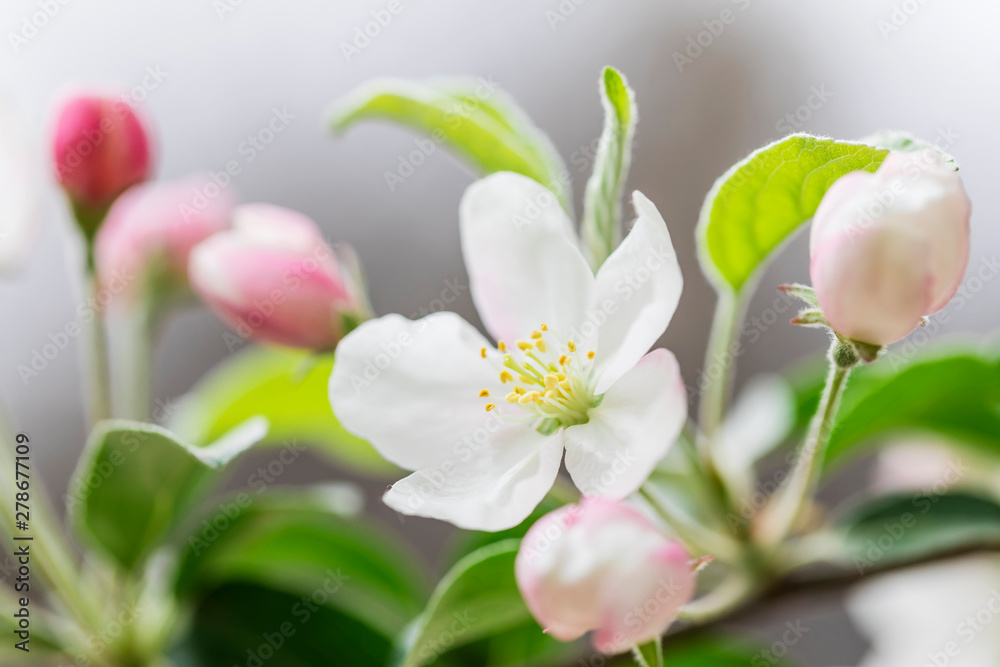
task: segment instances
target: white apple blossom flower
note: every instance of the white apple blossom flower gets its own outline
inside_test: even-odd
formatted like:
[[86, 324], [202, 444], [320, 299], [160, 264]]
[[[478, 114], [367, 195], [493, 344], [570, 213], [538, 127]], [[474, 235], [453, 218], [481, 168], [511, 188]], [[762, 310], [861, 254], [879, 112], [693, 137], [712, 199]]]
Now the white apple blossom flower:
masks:
[[632, 196], [638, 219], [628, 236], [594, 276], [582, 254], [571, 222], [552, 193], [528, 177], [499, 172], [468, 187], [460, 207], [460, 232], [473, 300], [496, 347], [455, 313], [438, 312], [415, 322], [394, 314], [364, 323], [341, 341], [329, 387], [332, 406], [344, 427], [368, 441], [389, 461], [415, 472], [391, 487], [383, 500], [400, 513], [444, 519], [466, 529], [499, 530], [519, 524], [545, 496], [557, 476], [564, 449], [566, 468], [584, 494], [621, 499], [636, 491], [675, 440], [686, 418], [686, 395], [675, 357], [662, 348], [646, 354], [668, 325], [681, 295], [682, 278], [666, 225], [654, 205], [638, 191]]

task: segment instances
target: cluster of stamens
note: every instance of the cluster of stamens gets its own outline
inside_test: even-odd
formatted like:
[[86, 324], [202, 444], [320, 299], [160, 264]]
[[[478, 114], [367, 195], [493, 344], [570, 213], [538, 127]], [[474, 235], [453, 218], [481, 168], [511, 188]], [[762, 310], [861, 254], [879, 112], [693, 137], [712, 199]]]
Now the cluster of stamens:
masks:
[[[512, 385], [512, 390], [503, 398], [507, 403], [514, 404], [528, 412], [528, 419], [556, 420], [562, 427], [584, 423], [588, 420], [588, 412], [595, 404], [593, 388], [594, 382], [593, 372], [595, 351], [583, 353], [572, 339], [562, 343], [548, 329], [543, 322], [538, 330], [532, 331], [529, 340], [518, 340], [511, 351], [503, 340], [498, 341], [497, 349], [503, 354], [501, 366], [497, 368], [501, 382]], [[479, 397], [490, 398], [490, 390], [484, 389], [479, 392]], [[496, 403], [489, 402], [484, 406], [487, 411], [496, 410]], [[481, 358], [488, 358], [487, 349], [482, 347]]]

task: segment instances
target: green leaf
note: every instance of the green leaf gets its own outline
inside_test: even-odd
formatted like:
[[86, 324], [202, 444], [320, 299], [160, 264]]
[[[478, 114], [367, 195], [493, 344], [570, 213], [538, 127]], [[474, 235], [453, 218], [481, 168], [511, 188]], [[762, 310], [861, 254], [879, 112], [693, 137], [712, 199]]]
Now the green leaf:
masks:
[[365, 441], [347, 432], [335, 417], [329, 403], [327, 387], [334, 361], [331, 355], [316, 356], [308, 352], [270, 346], [259, 346], [245, 350], [219, 365], [185, 397], [170, 422], [171, 429], [195, 443], [209, 442], [249, 417], [261, 415], [267, 418], [269, 425], [266, 442], [272, 444], [300, 441], [314, 446], [317, 451], [339, 463], [345, 464], [360, 472], [383, 476], [396, 470]]
[[860, 445], [884, 440], [886, 435], [910, 432], [929, 432], [1000, 457], [1000, 364], [995, 353], [944, 348], [934, 353], [925, 353], [909, 364], [898, 361], [906, 353], [904, 348], [894, 350], [873, 365], [858, 369], [849, 380], [826, 454], [826, 468], [846, 460], [860, 450]]
[[408, 633], [402, 647], [402, 667], [419, 667], [433, 662], [446, 652], [454, 648], [522, 626], [531, 621], [531, 615], [524, 603], [515, 582], [514, 563], [520, 541], [515, 539], [488, 545], [461, 559], [445, 576], [435, 590], [426, 608]]
[[544, 515], [565, 505], [565, 501], [557, 497], [555, 493], [549, 493], [523, 522], [512, 528], [496, 532], [476, 531], [461, 531], [449, 552], [447, 563], [452, 566], [462, 558], [480, 549], [489, 545], [514, 539], [519, 540], [523, 538], [534, 523]]
[[739, 292], [748, 284], [765, 261], [785, 240], [813, 215], [827, 189], [841, 176], [856, 170], [875, 171], [889, 151], [861, 144], [797, 134], [765, 146], [739, 162], [718, 179], [708, 194], [701, 212], [697, 236], [702, 267], [718, 288]]
[[244, 582], [304, 597], [322, 589], [330, 594], [324, 604], [359, 620], [384, 635], [394, 637], [422, 610], [427, 590], [407, 546], [371, 524], [359, 522], [343, 515], [358, 508], [345, 505], [337, 489], [326, 488], [275, 490], [259, 495], [252, 491], [242, 492], [223, 502], [194, 529], [180, 560], [175, 590], [183, 598], [233, 582]]
[[331, 126], [338, 134], [358, 121], [376, 119], [389, 120], [409, 127], [427, 135], [434, 144], [444, 144], [459, 153], [479, 175], [486, 175], [500, 171], [511, 171], [533, 178], [557, 195], [567, 213], [572, 213], [572, 199], [565, 166], [549, 140], [499, 87], [497, 83], [483, 79], [467, 79], [419, 82], [387, 78], [381, 78], [366, 83], [338, 102], [331, 113]]
[[835, 558], [853, 566], [861, 573], [898, 563], [916, 561], [965, 546], [1000, 546], [1000, 505], [992, 498], [972, 493], [955, 491], [941, 494], [894, 494], [867, 500], [845, 513], [836, 522], [839, 532], [834, 541], [838, 547], [829, 551]]
[[78, 532], [128, 570], [136, 569], [148, 554], [166, 538], [171, 530], [220, 478], [224, 466], [262, 438], [267, 428], [266, 419], [254, 418], [242, 424], [208, 447], [199, 448], [182, 441], [165, 429], [149, 424], [119, 420], [101, 422], [93, 431], [73, 477], [67, 498], [72, 520]]
[[636, 109], [633, 92], [628, 86], [623, 76], [615, 68], [607, 67], [602, 71], [601, 84], [601, 97], [605, 112], [605, 123], [594, 162], [592, 174], [587, 184], [584, 197], [584, 211], [581, 223], [581, 233], [592, 266], [596, 270], [619, 244], [622, 236], [622, 196], [630, 162], [631, 148], [636, 120]]
[[498, 632], [445, 653], [440, 659], [433, 663], [433, 667], [469, 667], [474, 665], [484, 667], [547, 667], [574, 664], [574, 659], [580, 655], [581, 642], [561, 642], [544, 633], [541, 627], [532, 619], [510, 629]]
[[772, 667], [790, 667], [796, 663], [784, 657], [779, 657], [767, 649], [741, 639], [710, 633], [700, 633], [694, 637], [674, 642], [668, 636], [664, 642], [663, 664], [672, 667], [743, 667], [761, 665], [768, 665]]
[[[952, 165], [957, 172], [959, 168], [955, 158], [942, 150], [932, 143], [916, 137], [906, 132], [890, 130], [881, 130], [865, 138], [860, 142], [867, 145], [893, 151], [910, 152], [926, 150], [936, 153], [947, 163]], [[943, 136], [939, 138], [948, 138]]]
[[172, 662], [179, 667], [218, 667], [222, 665], [272, 665], [286, 667], [308, 667], [322, 665], [349, 665], [353, 667], [383, 667], [388, 664], [392, 649], [392, 640], [364, 623], [327, 604], [303, 601], [302, 596], [251, 584], [232, 583], [213, 590], [199, 601], [188, 629], [189, 634], [171, 654]]

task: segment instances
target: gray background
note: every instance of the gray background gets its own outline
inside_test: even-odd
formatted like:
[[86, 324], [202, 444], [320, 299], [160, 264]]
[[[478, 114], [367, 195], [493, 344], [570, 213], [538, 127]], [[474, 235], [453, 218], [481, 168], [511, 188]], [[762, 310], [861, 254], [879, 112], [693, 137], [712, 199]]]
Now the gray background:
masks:
[[[41, 152], [54, 98], [74, 82], [129, 87], [139, 84], [148, 66], [167, 73], [143, 104], [158, 128], [159, 177], [173, 178], [240, 159], [239, 144], [265, 125], [275, 107], [286, 108], [296, 119], [234, 179], [241, 199], [287, 205], [315, 217], [330, 237], [355, 244], [368, 270], [376, 311], [410, 314], [430, 305], [450, 279], [465, 280], [457, 236], [457, 203], [472, 176], [440, 149], [391, 193], [384, 178], [414, 146], [412, 134], [391, 125], [365, 124], [335, 139], [323, 127], [328, 104], [372, 76], [488, 75], [518, 100], [566, 158], [590, 151], [603, 119], [595, 81], [603, 64], [620, 67], [636, 91], [640, 113], [629, 189], [640, 189], [657, 204], [669, 224], [687, 282], [683, 299], [663, 343], [676, 352], [688, 384], [698, 377], [714, 298], [695, 261], [693, 230], [703, 198], [715, 178], [745, 153], [788, 132], [781, 120], [806, 104], [814, 88], [829, 91], [828, 100], [802, 116], [801, 131], [856, 139], [882, 127], [904, 129], [931, 140], [941, 131], [959, 137], [949, 149], [959, 159], [974, 206], [971, 272], [997, 249], [995, 170], [989, 166], [998, 149], [1000, 42], [994, 36], [1000, 5], [991, 1], [775, 0], [561, 3], [575, 10], [553, 26], [546, 12], [559, 12], [559, 1], [402, 0], [403, 9], [360, 54], [347, 61], [340, 47], [387, 2], [335, 2], [331, 0], [243, 0], [221, 17], [210, 0], [133, 1], [71, 0], [16, 52], [6, 36], [38, 9], [38, 0], [6, 0], [0, 7], [0, 86], [13, 97]], [[81, 290], [66, 260], [77, 252], [63, 204], [51, 198], [31, 260], [15, 282], [1, 283], [0, 388], [20, 427], [32, 433], [43, 475], [60, 495], [85, 437], [79, 354], [72, 344], [26, 385], [15, 370], [74, 317]], [[222, 325], [197, 308], [172, 321], [157, 355], [156, 395], [164, 400], [182, 395], [208, 367], [227, 356]], [[787, 326], [783, 316], [742, 356], [739, 378], [781, 367], [824, 348], [823, 335]], [[987, 281], [970, 304], [952, 315], [938, 336], [994, 330], [1000, 323], [997, 281]], [[817, 665], [852, 664], [859, 647], [843, 640], [844, 620], [831, 620], [794, 650]], [[765, 276], [749, 313], [761, 314], [774, 299], [776, 283], [808, 279], [805, 237], [798, 237]], [[727, 8], [736, 18], [681, 72], [673, 56]], [[402, 527], [433, 559], [448, 528], [434, 522], [410, 519]], [[305, 464], [289, 473], [288, 480], [345, 479], [344, 471]], [[826, 618], [836, 608], [822, 602], [814, 609], [777, 611], [776, 627], [804, 613]], [[571, 167], [578, 207], [586, 172]], [[466, 292], [455, 308], [477, 322]], [[378, 506], [378, 484], [368, 484], [370, 504]], [[885, 32], [895, 10], [898, 29]]]

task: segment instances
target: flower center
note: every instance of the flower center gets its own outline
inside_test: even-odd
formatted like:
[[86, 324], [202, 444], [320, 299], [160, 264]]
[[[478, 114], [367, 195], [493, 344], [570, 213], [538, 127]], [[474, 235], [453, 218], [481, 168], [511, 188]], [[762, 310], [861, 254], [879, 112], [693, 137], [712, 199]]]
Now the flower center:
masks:
[[[548, 330], [547, 324], [542, 323], [538, 330], [532, 331], [528, 340], [518, 340], [510, 350], [503, 340], [498, 341], [497, 349], [503, 354], [501, 366], [497, 368], [501, 382], [511, 386], [511, 391], [504, 397], [505, 401], [522, 409], [530, 420], [541, 420], [537, 428], [544, 432], [552, 432], [558, 428], [587, 423], [589, 410], [601, 401], [595, 395], [594, 351], [582, 352], [571, 338], [564, 343]], [[488, 402], [484, 408], [490, 412], [497, 407], [494, 402]], [[485, 389], [479, 392], [480, 397], [489, 398], [489, 391]], [[482, 348], [480, 356], [487, 358], [486, 348]]]

